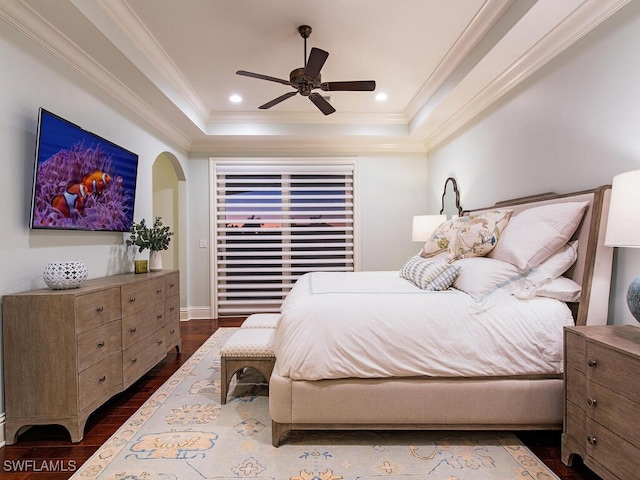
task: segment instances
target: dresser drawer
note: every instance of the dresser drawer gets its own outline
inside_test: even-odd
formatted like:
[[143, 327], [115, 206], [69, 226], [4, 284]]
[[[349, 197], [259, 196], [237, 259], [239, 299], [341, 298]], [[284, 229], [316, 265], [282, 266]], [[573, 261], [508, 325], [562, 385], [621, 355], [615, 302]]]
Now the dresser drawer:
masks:
[[165, 324], [165, 303], [158, 303], [135, 315], [126, 317], [122, 319], [122, 348], [125, 349], [149, 335], [159, 328], [163, 328]]
[[122, 350], [121, 333], [121, 323], [118, 321], [111, 322], [97, 327], [78, 335], [77, 342], [78, 371], [81, 372], [87, 368], [101, 361], [107, 357]]
[[[81, 411], [90, 406], [100, 399], [109, 397], [121, 390], [122, 382], [122, 358], [120, 352], [108, 357], [79, 374], [78, 381], [78, 410]], [[103, 403], [101, 400], [97, 404]]]
[[179, 297], [175, 296], [166, 301], [166, 327], [165, 332], [166, 344], [166, 348], [170, 349], [179, 343], [180, 333], [179, 301]]
[[180, 288], [179, 285], [179, 272], [176, 271], [165, 276], [164, 284], [165, 290], [165, 298], [179, 295]]
[[124, 350], [122, 355], [123, 377], [124, 388], [127, 388], [162, 359], [166, 356], [165, 343], [165, 333], [164, 327], [155, 331], [150, 335], [142, 339]]
[[164, 301], [164, 279], [161, 277], [141, 282], [133, 283], [122, 287], [122, 316], [128, 316], [141, 311], [157, 303]]
[[[588, 419], [587, 426], [586, 455], [604, 467], [619, 478], [624, 480], [638, 478], [637, 462], [636, 461], [640, 456], [640, 449], [636, 447], [611, 431], [594, 421]], [[606, 472], [600, 472], [595, 464], [592, 469], [601, 476], [607, 478], [611, 478]]]
[[589, 342], [587, 349], [586, 363], [587, 365], [587, 377], [591, 380], [598, 383], [615, 392], [619, 392], [630, 399], [640, 403], [640, 382], [637, 381], [640, 376], [640, 363], [632, 357], [621, 353], [594, 342]]
[[110, 288], [101, 291], [78, 296], [76, 299], [76, 332], [79, 333], [120, 318], [121, 314], [120, 288]]

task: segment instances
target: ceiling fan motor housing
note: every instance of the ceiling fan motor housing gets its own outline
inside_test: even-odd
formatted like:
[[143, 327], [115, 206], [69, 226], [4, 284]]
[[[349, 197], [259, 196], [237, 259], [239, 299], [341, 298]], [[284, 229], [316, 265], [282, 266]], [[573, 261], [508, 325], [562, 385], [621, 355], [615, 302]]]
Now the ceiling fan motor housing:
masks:
[[320, 88], [321, 84], [321, 73], [315, 78], [305, 75], [305, 68], [301, 67], [293, 70], [290, 74], [290, 81], [293, 86], [298, 89], [303, 96], [307, 96], [311, 93], [311, 89]]

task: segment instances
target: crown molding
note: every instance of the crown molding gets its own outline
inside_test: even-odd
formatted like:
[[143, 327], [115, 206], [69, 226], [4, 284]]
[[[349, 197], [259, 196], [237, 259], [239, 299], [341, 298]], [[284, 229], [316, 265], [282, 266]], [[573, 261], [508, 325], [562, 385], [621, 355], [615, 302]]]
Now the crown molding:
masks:
[[108, 71], [96, 62], [73, 42], [22, 1], [15, 0], [0, 4], [0, 17], [58, 60], [102, 91], [107, 93], [111, 97], [182, 148], [187, 149], [190, 143], [190, 139], [162, 117], [150, 106], [128, 88]]
[[560, 22], [534, 45], [520, 56], [517, 60], [472, 97], [463, 107], [447, 117], [446, 121], [431, 131], [423, 134], [427, 151], [434, 148], [461, 129], [489, 106], [497, 101], [542, 67], [628, 3], [631, 0], [586, 0]]

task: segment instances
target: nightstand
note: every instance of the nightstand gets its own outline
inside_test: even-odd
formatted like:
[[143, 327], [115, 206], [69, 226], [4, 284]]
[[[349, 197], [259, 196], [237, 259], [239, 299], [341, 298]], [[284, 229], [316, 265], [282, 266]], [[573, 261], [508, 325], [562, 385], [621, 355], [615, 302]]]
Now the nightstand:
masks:
[[566, 327], [564, 340], [565, 358], [565, 406], [561, 453], [563, 463], [570, 466], [574, 455], [580, 455], [585, 465], [606, 480], [611, 479], [625, 480], [638, 477], [640, 470], [640, 327], [627, 325], [623, 326], [600, 326]]

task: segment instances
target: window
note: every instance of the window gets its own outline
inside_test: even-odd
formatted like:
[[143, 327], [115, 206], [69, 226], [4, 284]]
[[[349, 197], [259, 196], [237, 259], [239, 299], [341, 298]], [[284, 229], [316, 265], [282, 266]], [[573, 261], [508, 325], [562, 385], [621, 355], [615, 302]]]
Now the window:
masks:
[[248, 315], [259, 312], [278, 312], [282, 302], [297, 279], [305, 273], [313, 271], [354, 271], [354, 177], [355, 165], [353, 161], [309, 161], [296, 163], [279, 160], [266, 161], [213, 160], [214, 195], [212, 213], [212, 225], [215, 248], [213, 269], [214, 313], [216, 317]]

